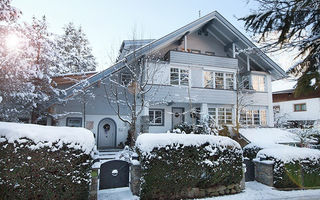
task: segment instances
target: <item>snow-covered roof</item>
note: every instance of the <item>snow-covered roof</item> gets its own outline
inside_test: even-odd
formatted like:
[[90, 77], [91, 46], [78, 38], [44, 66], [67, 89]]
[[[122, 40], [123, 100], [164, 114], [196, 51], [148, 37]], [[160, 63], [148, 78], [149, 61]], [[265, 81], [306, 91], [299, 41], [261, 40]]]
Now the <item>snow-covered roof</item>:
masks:
[[[211, 31], [215, 34], [220, 36], [225, 43], [229, 44], [236, 43], [237, 47], [243, 49], [255, 49], [257, 53], [250, 55], [250, 58], [256, 62], [259, 62], [264, 67], [266, 71], [270, 73], [273, 79], [277, 79], [282, 78], [286, 75], [283, 69], [279, 66], [258, 48], [246, 37], [229, 22], [219, 13], [216, 11], [214, 11], [162, 37], [156, 40], [154, 40], [138, 48], [133, 52], [129, 53], [112, 66], [92, 76], [85, 81], [79, 83], [67, 89], [66, 92], [62, 98], [67, 98], [71, 96], [75, 95], [83, 88], [84, 88], [110, 76], [120, 70], [126, 67], [126, 63], [139, 58], [148, 53], [157, 51], [166, 46], [180, 40], [184, 36], [192, 32], [197, 30], [202, 27], [209, 27]], [[55, 100], [51, 103], [53, 104]]]
[[29, 146], [29, 148], [34, 149], [40, 148], [46, 146], [51, 148], [53, 143], [58, 142], [59, 147], [62, 147], [62, 144], [66, 144], [70, 147], [81, 150], [88, 155], [93, 149], [95, 145], [95, 140], [92, 132], [84, 128], [68, 127], [60, 127], [46, 126], [30, 124], [25, 124], [6, 122], [0, 122], [0, 142], [9, 141], [7, 142], [12, 143], [16, 141], [20, 143], [25, 142], [25, 140], [21, 138], [27, 138], [32, 140], [36, 145]]
[[297, 81], [291, 78], [292, 79], [288, 78], [285, 78], [287, 79], [282, 79], [275, 81], [272, 82], [272, 92], [275, 93], [281, 93], [292, 92], [294, 90], [295, 86], [297, 83]]
[[276, 128], [243, 128], [245, 129], [240, 129], [240, 133], [252, 143], [253, 145], [258, 146], [264, 148], [271, 147], [281, 143], [295, 143], [298, 141], [294, 139], [297, 137], [292, 133], [288, 132], [288, 131]]

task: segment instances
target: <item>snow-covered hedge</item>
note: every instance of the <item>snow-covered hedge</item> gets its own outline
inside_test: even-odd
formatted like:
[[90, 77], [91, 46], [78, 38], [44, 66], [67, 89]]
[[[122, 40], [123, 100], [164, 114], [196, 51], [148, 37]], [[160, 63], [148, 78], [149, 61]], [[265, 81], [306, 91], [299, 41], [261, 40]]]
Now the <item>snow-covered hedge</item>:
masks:
[[280, 188], [285, 188], [308, 187], [315, 187], [320, 186], [320, 151], [313, 149], [292, 147], [280, 145], [276, 148], [267, 148], [262, 150], [258, 152], [257, 157], [259, 159], [265, 159], [274, 161], [274, 186]]
[[90, 179], [91, 161], [92, 161], [91, 154], [95, 144], [93, 134], [89, 131], [83, 128], [54, 127], [35, 125], [0, 122], [0, 199], [88, 199], [88, 188]]
[[195, 188], [199, 190], [211, 187], [226, 186], [233, 184], [239, 184], [242, 178], [242, 151], [240, 145], [235, 141], [226, 137], [210, 135], [180, 134], [171, 134], [143, 134], [138, 137], [136, 143], [136, 147], [139, 157], [142, 169], [142, 179], [140, 195], [141, 199], [169, 199], [174, 198], [178, 199], [190, 197], [184, 192], [189, 191]]

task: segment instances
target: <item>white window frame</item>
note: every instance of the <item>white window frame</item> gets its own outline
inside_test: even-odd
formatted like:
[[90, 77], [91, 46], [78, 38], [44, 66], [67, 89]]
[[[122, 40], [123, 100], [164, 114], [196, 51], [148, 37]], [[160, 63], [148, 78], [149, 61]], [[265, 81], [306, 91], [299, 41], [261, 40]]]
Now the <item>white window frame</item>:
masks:
[[[170, 66], [170, 70], [169, 77], [170, 85], [179, 86], [189, 86], [191, 81], [191, 74], [189, 69], [182, 67], [178, 67], [172, 66], [171, 68]], [[171, 69], [179, 69], [178, 70], [178, 84], [172, 84], [171, 81]], [[181, 70], [183, 70], [187, 71], [188, 75], [188, 84], [186, 85], [182, 85], [181, 82]]]
[[[149, 109], [149, 125], [152, 126], [164, 126], [164, 120], [165, 118], [164, 113], [164, 109], [160, 109], [154, 108], [155, 109], [151, 108], [153, 109]], [[159, 111], [161, 112], [161, 123], [155, 123], [156, 118], [155, 117], [156, 112], [160, 112]], [[150, 118], [150, 112], [153, 112], [153, 118], [151, 121]]]
[[[213, 117], [213, 120], [214, 118], [216, 124], [223, 125], [221, 124], [226, 125], [232, 125], [233, 123], [234, 116], [233, 115], [233, 109], [230, 107], [209, 107], [208, 110], [208, 115], [212, 117]], [[223, 121], [225, 122], [221, 123], [223, 124], [219, 123], [219, 109], [223, 109]], [[229, 122], [227, 123], [228, 119], [227, 121], [227, 109], [230, 109], [231, 111], [231, 120], [229, 124]], [[210, 114], [210, 112], [214, 112], [214, 116]], [[210, 111], [211, 109], [215, 109], [214, 111]]]
[[[240, 121], [240, 122], [242, 125], [253, 126], [267, 126], [267, 110], [265, 109], [256, 109], [252, 108], [254, 109], [246, 109], [240, 112], [239, 115], [239, 119], [241, 119], [241, 114], [244, 114], [245, 111], [245, 119]], [[255, 124], [254, 116], [254, 112], [257, 111], [258, 111], [259, 120], [259, 124]], [[263, 111], [265, 115], [265, 123], [264, 125], [262, 119], [262, 115]], [[252, 122], [248, 123], [248, 117], [252, 118], [249, 120]], [[250, 115], [251, 113], [251, 117]]]
[[[250, 82], [251, 80], [251, 85], [252, 89], [258, 92], [267, 92], [267, 79], [266, 75], [260, 74], [256, 74], [252, 73], [251, 75], [251, 79]], [[264, 88], [260, 88], [260, 81], [258, 84], [258, 88], [254, 89], [253, 84], [254, 86], [253, 81], [255, 76], [258, 77], [263, 77], [264, 82], [263, 87]], [[259, 78], [258, 80], [260, 80]], [[264, 90], [261, 90], [262, 89]]]
[[[82, 122], [83, 124], [82, 120], [83, 122], [82, 117], [67, 117], [66, 120], [66, 126], [71, 127], [82, 127]], [[78, 126], [73, 126], [71, 125], [69, 120], [79, 120], [79, 122], [80, 122]]]
[[[219, 88], [217, 89], [230, 90], [235, 90], [235, 73], [233, 72], [214, 71], [210, 70], [204, 70], [203, 73], [203, 81], [204, 85], [202, 86], [205, 88], [214, 89], [218, 88], [216, 86], [216, 73], [221, 73], [223, 74], [222, 78], [223, 76], [223, 88]], [[232, 89], [228, 88], [227, 89], [227, 85], [226, 74], [232, 74], [233, 83], [232, 85]], [[212, 85], [210, 87], [206, 87], [205, 73], [210, 73], [211, 75], [212, 81]]]

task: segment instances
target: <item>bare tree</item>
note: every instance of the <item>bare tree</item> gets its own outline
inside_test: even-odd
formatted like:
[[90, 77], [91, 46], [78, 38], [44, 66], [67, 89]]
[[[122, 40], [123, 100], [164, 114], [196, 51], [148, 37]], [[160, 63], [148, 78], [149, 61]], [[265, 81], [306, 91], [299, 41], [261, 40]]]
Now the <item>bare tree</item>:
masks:
[[133, 47], [132, 51], [134, 55], [132, 60], [125, 61], [125, 68], [115, 73], [106, 80], [103, 84], [108, 103], [120, 120], [128, 124], [129, 126], [127, 143], [128, 142], [130, 146], [134, 145], [138, 129], [137, 125], [141, 116], [148, 116], [148, 113], [143, 113], [150, 105], [161, 104], [165, 102], [165, 100], [156, 100], [155, 95], [161, 86], [159, 83], [155, 84], [154, 81], [156, 77], [160, 77], [161, 72], [159, 70], [161, 66], [161, 62], [158, 57], [154, 55], [150, 56], [136, 57], [135, 52], [137, 47]]
[[236, 131], [237, 137], [240, 137], [239, 128], [240, 130], [240, 114], [246, 107], [252, 103], [252, 99], [250, 97], [250, 80], [249, 75], [244, 74], [240, 72], [241, 70], [242, 69], [238, 69], [236, 76], [236, 109], [235, 107], [236, 113], [235, 112], [236, 122]]

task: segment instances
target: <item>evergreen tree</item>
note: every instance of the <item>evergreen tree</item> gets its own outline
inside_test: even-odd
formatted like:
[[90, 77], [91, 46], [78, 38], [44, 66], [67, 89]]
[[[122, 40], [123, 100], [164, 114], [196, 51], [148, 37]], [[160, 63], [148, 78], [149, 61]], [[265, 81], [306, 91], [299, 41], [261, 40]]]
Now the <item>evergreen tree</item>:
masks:
[[[0, 96], [2, 97], [2, 101], [0, 104], [0, 119], [7, 121], [17, 121], [21, 118], [31, 119], [33, 123], [36, 123], [40, 116], [46, 113], [47, 109], [46, 104], [50, 97], [59, 95], [60, 90], [52, 86], [54, 86], [50, 77], [52, 75], [51, 68], [56, 65], [57, 55], [54, 50], [51, 34], [47, 30], [47, 24], [44, 16], [40, 21], [34, 17], [31, 24], [24, 23], [23, 25], [16, 24], [13, 26], [1, 26], [0, 37], [0, 69]], [[8, 45], [8, 37], [11, 43], [14, 42], [14, 45]]]
[[0, 0], [0, 22], [13, 22], [17, 20], [20, 16], [21, 15], [21, 11], [16, 8], [12, 7], [11, 4], [11, 0]]
[[258, 10], [254, 11], [249, 15], [240, 19], [244, 21], [246, 29], [260, 36], [259, 42], [263, 42], [271, 36], [277, 35], [277, 39], [268, 42], [267, 48], [271, 48], [276, 50], [285, 49], [298, 48], [300, 52], [297, 57], [301, 57], [301, 62], [291, 67], [288, 72], [298, 77], [298, 82], [295, 93], [297, 95], [308, 92], [320, 91], [320, 77], [319, 73], [320, 69], [319, 65], [320, 53], [320, 0], [254, 0], [260, 4]]
[[89, 42], [86, 36], [81, 27], [76, 28], [73, 23], [68, 23], [64, 28], [64, 34], [57, 39], [57, 46], [59, 50], [60, 54], [62, 58], [62, 63], [56, 67], [56, 73], [72, 73], [92, 71], [96, 70], [96, 63], [95, 58], [92, 54], [92, 50], [89, 45]]

